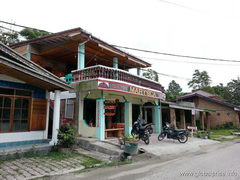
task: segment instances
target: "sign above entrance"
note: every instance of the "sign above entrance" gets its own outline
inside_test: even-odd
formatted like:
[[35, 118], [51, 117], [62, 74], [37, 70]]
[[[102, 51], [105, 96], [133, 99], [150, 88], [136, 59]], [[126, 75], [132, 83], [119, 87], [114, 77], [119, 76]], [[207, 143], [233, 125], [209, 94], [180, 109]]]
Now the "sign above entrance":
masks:
[[164, 93], [160, 91], [150, 90], [145, 88], [141, 88], [127, 84], [117, 82], [107, 81], [98, 81], [98, 89], [106, 90], [111, 91], [125, 92], [126, 93], [138, 95], [148, 97], [165, 100], [165, 95]]

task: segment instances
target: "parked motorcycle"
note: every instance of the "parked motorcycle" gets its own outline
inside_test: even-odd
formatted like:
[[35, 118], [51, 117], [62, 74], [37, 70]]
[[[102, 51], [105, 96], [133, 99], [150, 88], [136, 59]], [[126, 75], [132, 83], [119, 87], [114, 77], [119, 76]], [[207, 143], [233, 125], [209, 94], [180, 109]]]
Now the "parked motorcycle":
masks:
[[167, 135], [167, 138], [173, 139], [177, 139], [180, 143], [186, 143], [188, 140], [188, 135], [187, 131], [183, 129], [177, 130], [172, 127], [171, 126], [171, 125], [167, 123], [166, 126], [163, 127], [163, 131], [159, 134], [158, 139], [160, 141], [162, 141]]
[[147, 124], [144, 119], [139, 116], [138, 118], [134, 123], [132, 130], [132, 135], [134, 134], [138, 134], [138, 132], [140, 128], [141, 127], [147, 128], [145, 129], [150, 133], [148, 134], [152, 134], [153, 132], [152, 123], [149, 123]]
[[151, 123], [147, 124], [143, 122], [145, 121], [143, 119], [139, 117], [134, 123], [131, 133], [133, 135], [138, 135], [139, 139], [143, 140], [146, 143], [144, 144], [148, 144], [150, 143], [150, 139], [149, 138], [153, 132], [152, 125]]

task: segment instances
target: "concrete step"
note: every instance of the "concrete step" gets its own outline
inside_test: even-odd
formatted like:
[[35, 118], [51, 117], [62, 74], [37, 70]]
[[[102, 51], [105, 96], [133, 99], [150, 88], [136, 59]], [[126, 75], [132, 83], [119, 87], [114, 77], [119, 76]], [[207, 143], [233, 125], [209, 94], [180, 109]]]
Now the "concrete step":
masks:
[[109, 162], [113, 160], [111, 156], [106, 154], [94, 151], [90, 151], [80, 148], [78, 148], [74, 150], [74, 152], [88, 156], [101, 161], [104, 162]]
[[123, 150], [119, 149], [121, 148], [115, 145], [111, 144], [110, 144], [106, 142], [100, 141], [96, 139], [92, 138], [86, 138], [81, 137], [77, 138], [77, 143], [80, 148], [93, 152], [98, 152], [102, 154], [104, 154], [110, 156], [110, 159], [115, 159], [120, 157], [123, 152]]

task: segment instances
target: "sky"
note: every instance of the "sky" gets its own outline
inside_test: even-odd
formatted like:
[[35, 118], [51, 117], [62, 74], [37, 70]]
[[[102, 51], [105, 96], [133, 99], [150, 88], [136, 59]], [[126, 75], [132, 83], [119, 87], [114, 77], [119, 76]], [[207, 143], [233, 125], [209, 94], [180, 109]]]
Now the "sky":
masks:
[[[111, 44], [167, 53], [231, 60], [240, 60], [240, 0], [113, 0], [50, 0], [33, 1], [31, 0], [9, 0], [1, 2], [0, 20], [11, 22], [18, 24], [46, 30], [52, 32], [57, 32], [77, 27], [81, 27], [91, 33], [95, 36]], [[159, 75], [160, 83], [167, 89], [170, 81], [174, 80], [182, 86], [184, 92], [191, 91], [187, 85], [195, 69], [202, 71], [207, 71], [212, 81], [212, 86], [221, 83], [225, 84], [233, 79], [237, 79], [240, 75], [240, 63], [202, 60], [183, 58], [126, 50], [132, 54], [139, 57], [151, 63], [154, 70], [165, 75]], [[0, 23], [6, 27], [10, 27]], [[171, 76], [165, 76], [166, 74]]]

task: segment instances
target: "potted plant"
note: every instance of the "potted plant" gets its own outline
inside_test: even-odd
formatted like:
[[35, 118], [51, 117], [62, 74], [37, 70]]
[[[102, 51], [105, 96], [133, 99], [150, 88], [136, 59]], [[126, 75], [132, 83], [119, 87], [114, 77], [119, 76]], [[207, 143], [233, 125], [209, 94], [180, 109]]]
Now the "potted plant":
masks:
[[122, 138], [124, 143], [124, 152], [131, 155], [136, 155], [138, 151], [138, 146], [139, 140], [138, 136], [134, 135], [129, 135], [131, 136], [125, 136]]

